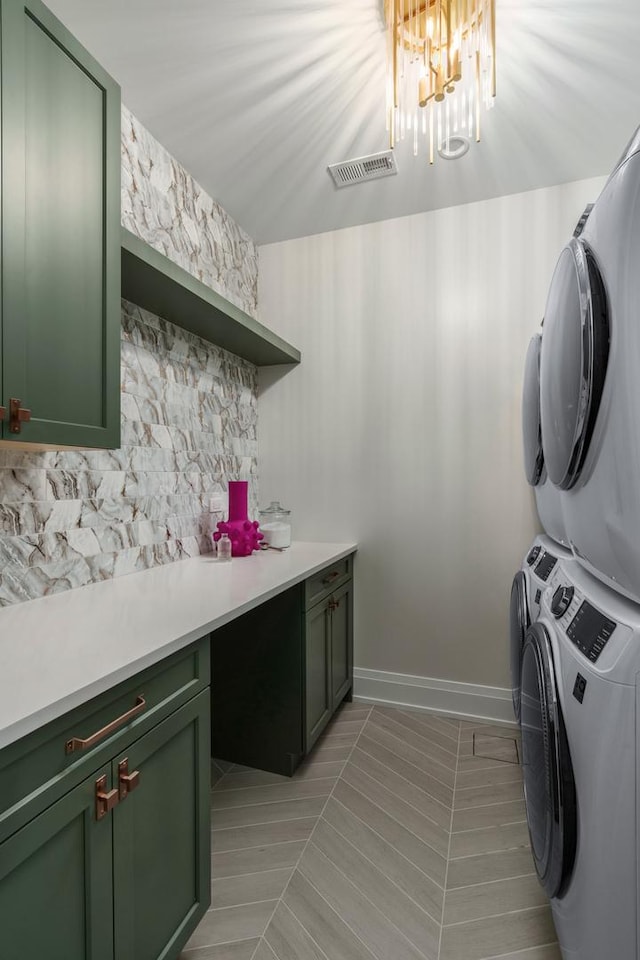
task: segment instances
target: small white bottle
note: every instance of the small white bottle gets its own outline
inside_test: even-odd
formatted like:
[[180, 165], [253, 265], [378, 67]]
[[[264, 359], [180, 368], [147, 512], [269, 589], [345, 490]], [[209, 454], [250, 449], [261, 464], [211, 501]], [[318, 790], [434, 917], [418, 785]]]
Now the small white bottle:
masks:
[[231, 561], [232, 557], [232, 544], [228, 534], [227, 533], [223, 533], [217, 543], [217, 558], [221, 561]]

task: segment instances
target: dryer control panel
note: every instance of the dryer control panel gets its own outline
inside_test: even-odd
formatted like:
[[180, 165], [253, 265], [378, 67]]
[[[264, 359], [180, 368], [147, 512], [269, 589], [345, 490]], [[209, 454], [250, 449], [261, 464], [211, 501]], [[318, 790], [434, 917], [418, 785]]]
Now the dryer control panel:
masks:
[[557, 562], [557, 558], [552, 554], [545, 550], [537, 563], [534, 569], [535, 576], [544, 582], [548, 581], [549, 577]]
[[566, 629], [567, 636], [590, 661], [595, 663], [616, 627], [616, 622], [608, 618], [593, 606], [585, 600], [580, 605], [577, 612]]

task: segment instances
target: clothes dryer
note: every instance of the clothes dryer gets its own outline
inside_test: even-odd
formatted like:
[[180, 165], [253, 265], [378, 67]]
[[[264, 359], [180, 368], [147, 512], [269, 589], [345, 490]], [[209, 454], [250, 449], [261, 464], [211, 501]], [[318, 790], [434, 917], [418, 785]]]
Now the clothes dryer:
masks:
[[579, 564], [559, 560], [554, 570], [554, 581], [543, 593], [539, 619], [527, 630], [522, 657], [522, 757], [527, 818], [535, 868], [550, 901], [564, 960], [638, 960], [638, 814], [636, 799], [638, 730], [636, 718], [637, 678], [640, 671], [640, 608], [589, 575]]
[[593, 574], [633, 600], [640, 600], [640, 273], [640, 130], [635, 136], [587, 218], [582, 232], [563, 249], [554, 274], [546, 307], [541, 352], [541, 432], [548, 477], [562, 492], [562, 512], [566, 535], [576, 556]]
[[540, 407], [540, 359], [542, 336], [538, 333], [532, 337], [526, 355], [523, 385], [522, 406], [522, 420], [525, 474], [529, 484], [533, 487], [538, 515], [543, 528], [547, 535], [560, 544], [569, 546], [562, 514], [562, 493], [549, 481], [545, 467], [542, 441]]
[[510, 601], [510, 653], [513, 707], [516, 719], [520, 721], [520, 669], [522, 650], [526, 633], [530, 625], [538, 618], [542, 593], [547, 586], [559, 559], [571, 560], [571, 553], [549, 537], [541, 534], [535, 538], [524, 559], [521, 568], [515, 575], [512, 583]]

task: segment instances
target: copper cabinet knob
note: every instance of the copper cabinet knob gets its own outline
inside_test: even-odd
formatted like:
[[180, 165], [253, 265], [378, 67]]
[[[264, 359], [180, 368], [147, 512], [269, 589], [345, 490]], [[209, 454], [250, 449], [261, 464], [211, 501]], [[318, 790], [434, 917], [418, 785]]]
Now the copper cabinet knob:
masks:
[[140, 770], [135, 770], [129, 773], [128, 764], [128, 758], [124, 758], [118, 765], [119, 793], [119, 799], [123, 800], [134, 790], [140, 785]]
[[23, 422], [29, 422], [31, 419], [31, 409], [21, 407], [21, 400], [17, 398], [10, 398], [10, 432], [16, 434], [21, 433], [21, 426]]
[[107, 791], [107, 776], [103, 775], [95, 781], [95, 812], [96, 820], [102, 820], [118, 803], [120, 798], [118, 788]]

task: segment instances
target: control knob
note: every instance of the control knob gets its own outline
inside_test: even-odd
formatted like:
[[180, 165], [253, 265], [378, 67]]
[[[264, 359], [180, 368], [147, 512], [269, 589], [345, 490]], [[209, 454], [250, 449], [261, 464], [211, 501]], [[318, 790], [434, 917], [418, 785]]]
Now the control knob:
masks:
[[535, 562], [540, 554], [541, 548], [540, 546], [536, 546], [531, 549], [527, 557], [526, 561], [529, 566], [532, 566]]
[[551, 603], [551, 611], [556, 619], [561, 618], [566, 612], [574, 596], [574, 587], [567, 585], [560, 585], [554, 593]]

